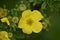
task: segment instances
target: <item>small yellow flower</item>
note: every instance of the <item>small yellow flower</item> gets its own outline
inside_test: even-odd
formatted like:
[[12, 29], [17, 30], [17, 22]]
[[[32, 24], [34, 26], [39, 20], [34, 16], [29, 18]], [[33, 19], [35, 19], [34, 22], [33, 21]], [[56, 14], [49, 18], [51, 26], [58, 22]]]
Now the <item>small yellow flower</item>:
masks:
[[8, 36], [8, 33], [5, 31], [0, 31], [0, 40], [10, 40]]
[[5, 17], [1, 19], [1, 22], [6, 22], [9, 26], [10, 24], [10, 23], [8, 19], [8, 18]]
[[27, 10], [26, 9], [26, 5], [22, 3], [19, 5], [20, 12], [21, 11]]
[[31, 34], [33, 32], [38, 33], [42, 30], [43, 26], [41, 22], [38, 22], [43, 19], [41, 18], [44, 18], [41, 13], [37, 10], [32, 11], [28, 10], [25, 10], [22, 14], [22, 16], [18, 24], [18, 27], [22, 29], [23, 32], [27, 34]]
[[8, 34], [10, 38], [14, 36], [13, 35], [10, 31]]
[[0, 8], [0, 17], [5, 17], [7, 14], [7, 10], [2, 8]]
[[10, 22], [12, 18], [12, 17], [13, 16], [9, 16], [7, 17]]
[[18, 23], [18, 19], [19, 21], [18, 17], [13, 17], [12, 20], [13, 23]]

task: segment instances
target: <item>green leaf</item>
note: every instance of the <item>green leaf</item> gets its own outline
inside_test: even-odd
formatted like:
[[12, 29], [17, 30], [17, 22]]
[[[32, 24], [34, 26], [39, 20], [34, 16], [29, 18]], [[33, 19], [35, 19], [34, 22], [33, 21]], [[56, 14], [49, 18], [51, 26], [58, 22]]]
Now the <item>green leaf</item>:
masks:
[[25, 35], [17, 31], [14, 32], [14, 37], [18, 39], [22, 39], [25, 38]]
[[41, 7], [41, 9], [46, 9], [47, 4], [45, 3], [47, 2], [44, 2]]

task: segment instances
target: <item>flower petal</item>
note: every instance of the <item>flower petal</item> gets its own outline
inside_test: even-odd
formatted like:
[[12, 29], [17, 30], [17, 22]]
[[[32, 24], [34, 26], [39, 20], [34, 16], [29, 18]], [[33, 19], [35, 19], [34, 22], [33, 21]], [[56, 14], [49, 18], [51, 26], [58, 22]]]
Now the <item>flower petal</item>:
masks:
[[33, 32], [38, 33], [42, 30], [43, 26], [40, 22], [35, 22], [34, 24], [33, 22], [32, 28]]
[[0, 39], [3, 40], [10, 40], [8, 37], [8, 33], [5, 31], [1, 31], [0, 34]]
[[42, 12], [37, 11], [39, 10], [34, 10], [32, 13], [32, 18], [36, 21], [38, 21], [42, 19], [43, 17], [41, 13]]
[[22, 17], [27, 17], [31, 15], [31, 10], [26, 10], [22, 13]]
[[22, 29], [23, 32], [27, 34], [31, 34], [32, 32], [32, 31], [31, 27], [26, 27]]
[[22, 28], [26, 27], [26, 20], [25, 22], [24, 18], [21, 18], [18, 24], [18, 28]]
[[1, 19], [1, 22], [6, 22], [9, 26], [10, 24], [10, 23], [8, 19], [8, 18], [5, 17]]
[[27, 34], [31, 34], [32, 33], [32, 29], [31, 28], [26, 22], [26, 18], [21, 18], [18, 24], [18, 27], [22, 29], [23, 32]]
[[19, 28], [23, 28], [29, 26], [27, 23], [27, 19], [28, 20], [32, 17], [28, 16], [30, 17], [25, 18], [27, 17], [21, 17], [21, 19], [19, 21], [18, 26]]

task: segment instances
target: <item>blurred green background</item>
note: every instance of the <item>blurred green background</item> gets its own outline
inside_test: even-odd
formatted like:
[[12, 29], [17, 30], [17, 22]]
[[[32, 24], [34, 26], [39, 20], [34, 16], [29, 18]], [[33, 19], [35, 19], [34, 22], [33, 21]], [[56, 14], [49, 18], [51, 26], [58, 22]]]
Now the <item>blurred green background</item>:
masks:
[[[60, 1], [59, 0], [28, 0], [30, 1], [31, 1], [30, 4], [34, 6], [29, 6], [31, 7], [31, 11], [32, 10], [36, 9], [41, 11], [42, 13], [47, 15], [47, 17], [51, 16], [51, 18], [49, 20], [51, 25], [49, 26], [48, 27], [49, 31], [44, 30], [43, 29], [41, 33], [37, 34], [31, 34], [30, 37], [22, 39], [20, 40], [60, 40]], [[17, 3], [18, 5], [21, 0], [0, 0], [0, 7], [4, 8], [3, 7], [5, 4], [6, 6], [6, 8], [10, 10], [11, 9], [15, 8]], [[25, 3], [30, 3], [26, 1], [29, 1], [27, 0], [22, 0], [26, 2]], [[17, 40], [19, 40], [18, 38]], [[33, 4], [31, 4], [31, 3], [32, 3]]]

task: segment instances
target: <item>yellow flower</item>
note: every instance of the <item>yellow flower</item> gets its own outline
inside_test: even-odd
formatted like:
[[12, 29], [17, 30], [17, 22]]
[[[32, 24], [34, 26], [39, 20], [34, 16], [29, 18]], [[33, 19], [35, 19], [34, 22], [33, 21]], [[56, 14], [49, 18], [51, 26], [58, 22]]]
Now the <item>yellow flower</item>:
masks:
[[0, 31], [0, 40], [10, 40], [8, 37], [8, 33], [5, 31]]
[[6, 22], [9, 26], [10, 24], [10, 23], [8, 19], [8, 18], [5, 17], [1, 19], [1, 22]]
[[13, 23], [18, 23], [18, 19], [19, 21], [18, 17], [13, 17], [12, 20]]
[[2, 8], [0, 8], [0, 17], [5, 17], [7, 14], [7, 10]]
[[20, 12], [21, 11], [27, 10], [26, 9], [26, 5], [22, 3], [19, 5]]
[[41, 22], [38, 22], [43, 18], [44, 18], [41, 13], [37, 10], [32, 11], [28, 10], [25, 10], [22, 14], [22, 16], [18, 24], [18, 27], [22, 29], [23, 32], [27, 34], [31, 34], [33, 32], [38, 33], [42, 30], [43, 26]]
[[10, 32], [8, 33], [10, 38], [13, 37], [13, 34]]

